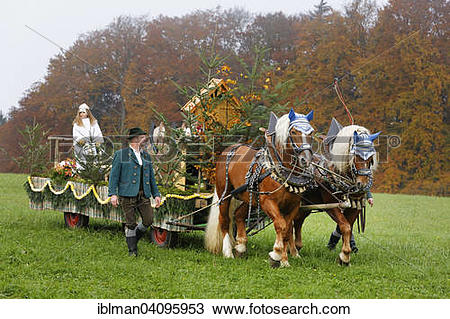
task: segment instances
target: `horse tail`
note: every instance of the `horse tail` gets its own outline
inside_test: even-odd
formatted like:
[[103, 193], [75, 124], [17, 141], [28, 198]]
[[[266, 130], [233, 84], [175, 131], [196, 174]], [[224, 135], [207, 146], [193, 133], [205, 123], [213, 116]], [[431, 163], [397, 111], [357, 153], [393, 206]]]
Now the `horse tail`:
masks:
[[218, 204], [219, 198], [217, 194], [217, 189], [215, 189], [214, 194], [213, 201], [214, 205], [211, 206], [207, 224], [205, 232], [205, 248], [212, 253], [219, 254], [222, 250], [223, 236], [219, 222], [220, 209]]

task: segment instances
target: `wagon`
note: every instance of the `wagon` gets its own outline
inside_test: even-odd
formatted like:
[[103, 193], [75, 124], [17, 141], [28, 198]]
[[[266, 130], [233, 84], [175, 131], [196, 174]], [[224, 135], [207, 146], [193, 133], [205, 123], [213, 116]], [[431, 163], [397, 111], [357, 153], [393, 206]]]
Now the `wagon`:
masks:
[[[96, 218], [110, 220], [124, 224], [125, 220], [123, 212], [120, 207], [115, 208], [109, 202], [107, 186], [95, 186], [79, 182], [69, 181], [64, 185], [55, 185], [50, 178], [28, 176], [24, 186], [29, 198], [30, 208], [34, 210], [54, 210], [63, 212], [65, 225], [70, 228], [87, 227], [91, 218]], [[213, 193], [196, 193], [188, 196], [173, 194], [166, 194], [162, 196], [161, 206], [154, 209], [154, 220], [151, 231], [151, 241], [159, 247], [168, 247], [174, 244], [179, 233], [205, 229], [209, 211], [208, 206], [212, 205]], [[255, 234], [270, 224], [267, 219], [255, 214], [251, 218], [248, 227], [249, 236]]]
[[[125, 224], [125, 219], [121, 207], [114, 208], [109, 202], [107, 186], [96, 186], [78, 182], [69, 181], [64, 185], [55, 185], [50, 178], [29, 176], [24, 186], [29, 198], [30, 208], [36, 210], [55, 210], [63, 212], [65, 224], [69, 229], [88, 226], [90, 217], [110, 220]], [[178, 233], [196, 230], [204, 230], [209, 210], [205, 208], [212, 202], [213, 194], [206, 193], [196, 194], [185, 196], [174, 194], [166, 194], [162, 196], [161, 206], [154, 209], [154, 220], [151, 232], [151, 239], [157, 246], [166, 247], [172, 245]], [[188, 214], [195, 211], [195, 214]]]

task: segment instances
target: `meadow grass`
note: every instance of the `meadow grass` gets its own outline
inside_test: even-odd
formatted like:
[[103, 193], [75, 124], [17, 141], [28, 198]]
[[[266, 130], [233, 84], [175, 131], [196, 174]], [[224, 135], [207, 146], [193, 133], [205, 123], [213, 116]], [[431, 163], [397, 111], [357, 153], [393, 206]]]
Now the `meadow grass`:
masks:
[[163, 249], [153, 246], [147, 237], [139, 243], [140, 257], [134, 258], [128, 257], [124, 236], [119, 223], [93, 218], [86, 229], [65, 229], [62, 211], [36, 211], [29, 209], [27, 196], [23, 188], [27, 176], [12, 174], [0, 174], [0, 298], [449, 298], [449, 254], [450, 198], [419, 196], [375, 194], [375, 208], [368, 208], [368, 220], [365, 234], [355, 234], [360, 251], [352, 256], [351, 267], [341, 267], [336, 262], [337, 251], [328, 251], [325, 246], [329, 236], [335, 225], [325, 213], [315, 214], [307, 219], [304, 226], [304, 246], [298, 259], [290, 258], [291, 268], [271, 269], [266, 261], [275, 237], [273, 226], [249, 239], [247, 259], [228, 259], [210, 254], [203, 247], [203, 232], [181, 233], [175, 249]]

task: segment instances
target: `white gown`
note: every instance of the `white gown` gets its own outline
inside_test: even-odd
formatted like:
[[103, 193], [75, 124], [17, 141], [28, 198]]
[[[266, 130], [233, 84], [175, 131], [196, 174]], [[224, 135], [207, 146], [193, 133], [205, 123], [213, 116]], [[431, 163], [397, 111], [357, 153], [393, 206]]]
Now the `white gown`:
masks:
[[[73, 141], [75, 156], [77, 164], [77, 168], [80, 169], [81, 168], [78, 162], [85, 162], [85, 155], [87, 154], [96, 155], [95, 143], [103, 143], [104, 141], [103, 136], [97, 121], [92, 125], [91, 124], [89, 118], [82, 119], [83, 125], [84, 126], [80, 126], [74, 123], [73, 130]], [[83, 145], [78, 144], [82, 140], [84, 141]]]
[[90, 119], [86, 118], [82, 120], [84, 126], [79, 126], [76, 124], [74, 124], [73, 129], [73, 142], [75, 146], [79, 141], [84, 139], [86, 143], [87, 142], [99, 143], [103, 143], [103, 136], [97, 121], [91, 126]]

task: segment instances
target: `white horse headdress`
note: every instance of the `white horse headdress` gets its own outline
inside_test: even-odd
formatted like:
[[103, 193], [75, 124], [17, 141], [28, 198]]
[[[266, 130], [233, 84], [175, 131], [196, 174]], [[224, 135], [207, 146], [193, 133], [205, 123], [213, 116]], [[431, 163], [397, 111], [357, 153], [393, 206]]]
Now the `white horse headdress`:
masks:
[[310, 111], [307, 115], [299, 114], [295, 113], [293, 109], [291, 109], [289, 113], [289, 117], [290, 123], [289, 129], [294, 128], [299, 131], [307, 135], [311, 134], [314, 130], [312, 126], [311, 127], [310, 122], [313, 118], [313, 111]]
[[376, 154], [376, 151], [373, 142], [379, 135], [381, 132], [376, 133], [371, 135], [366, 133], [358, 134], [357, 131], [354, 131], [353, 140], [353, 144], [350, 151], [350, 154], [355, 154], [359, 156], [364, 160], [368, 159], [372, 156]]
[[286, 114], [279, 118], [277, 118], [275, 114], [271, 113], [268, 132], [268, 136], [276, 134], [276, 144], [280, 146], [285, 145], [289, 135], [290, 130], [294, 128], [299, 131], [306, 135], [311, 134], [314, 130], [309, 121], [313, 120], [313, 110], [306, 115], [300, 114], [295, 113], [292, 108], [289, 113], [290, 114]]

